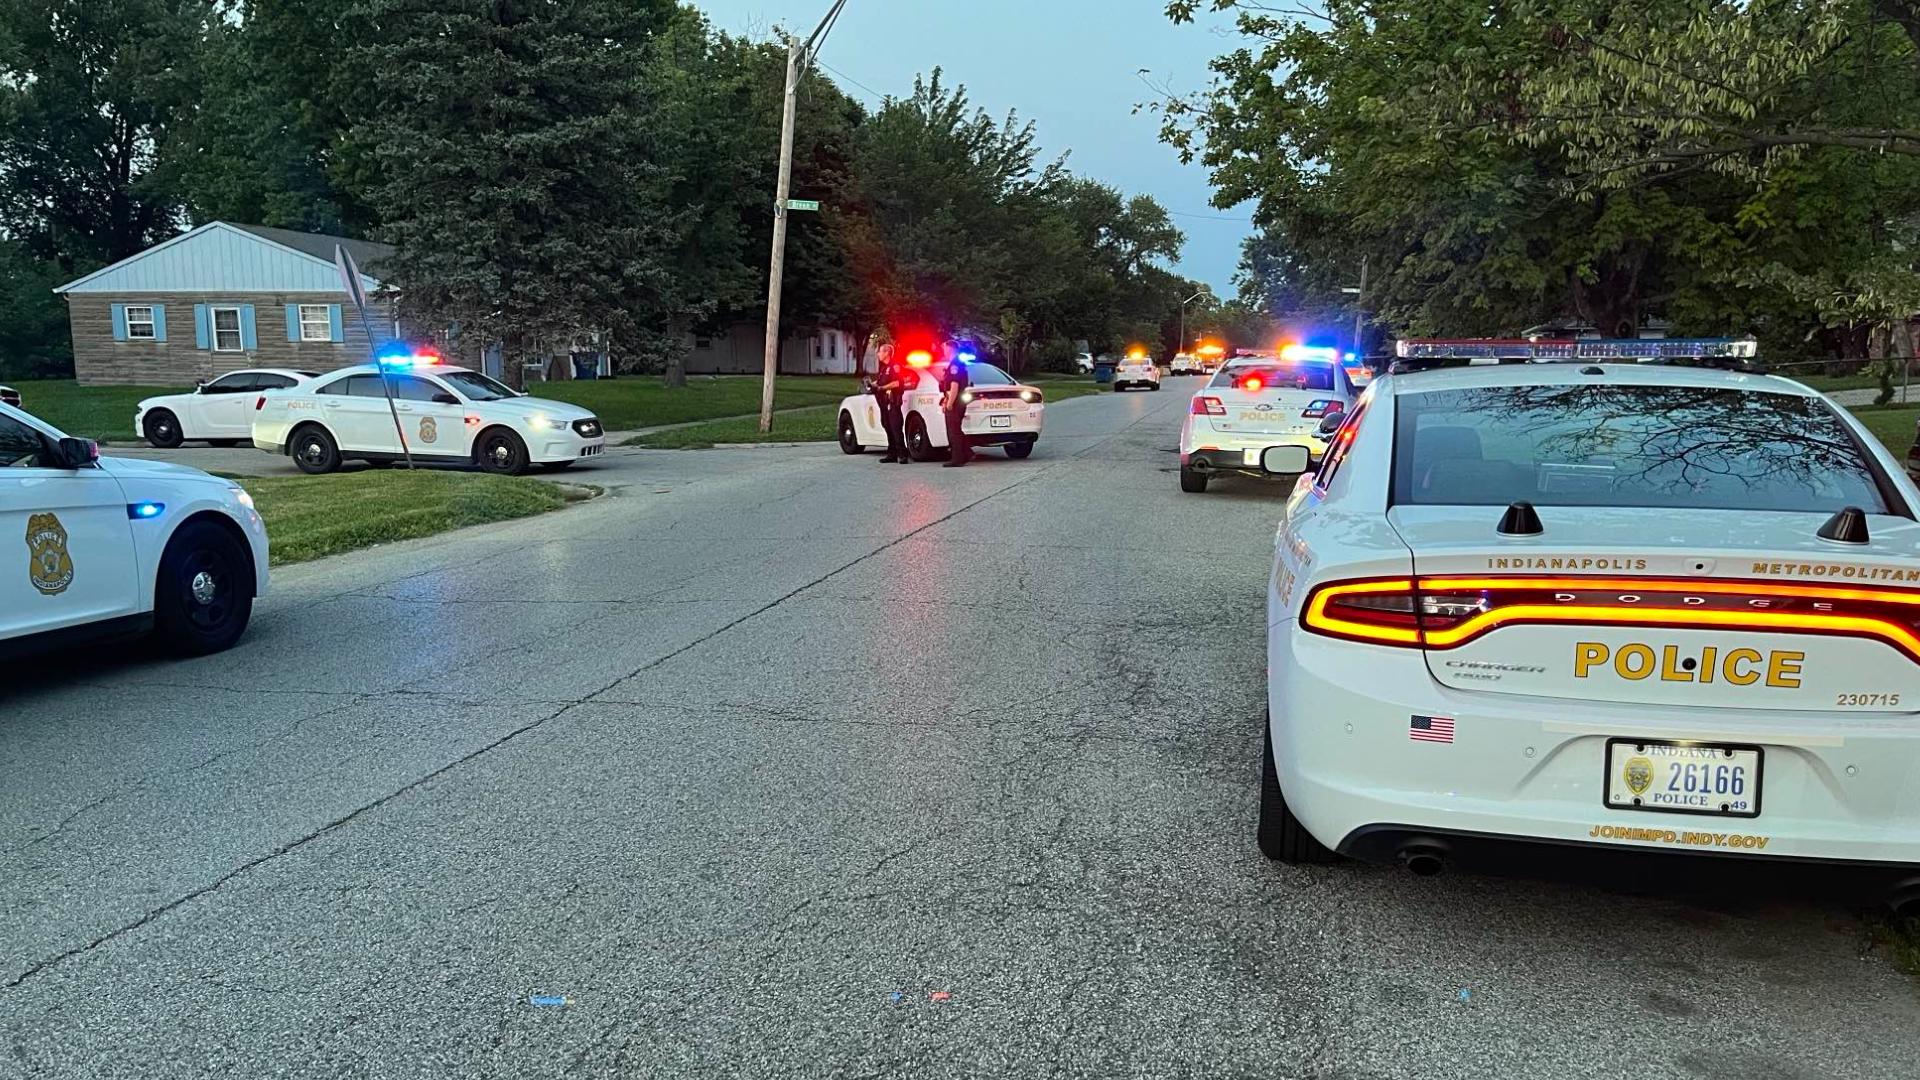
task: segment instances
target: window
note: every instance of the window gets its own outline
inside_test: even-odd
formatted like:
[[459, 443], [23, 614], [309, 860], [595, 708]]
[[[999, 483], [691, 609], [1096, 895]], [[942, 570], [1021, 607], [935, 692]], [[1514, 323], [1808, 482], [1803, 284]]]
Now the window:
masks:
[[982, 363], [967, 364], [967, 371], [970, 385], [976, 387], [1017, 385], [1013, 379], [997, 367]]
[[332, 321], [330, 305], [299, 305], [298, 310], [300, 342], [330, 342], [332, 338]]
[[479, 402], [508, 399], [517, 396], [511, 389], [488, 377], [472, 371], [452, 371], [439, 376], [469, 400]]
[[336, 379], [317, 388], [313, 392], [317, 394], [330, 395], [349, 395], [350, 387], [355, 378], [364, 378], [364, 376], [350, 376]]
[[156, 324], [153, 306], [136, 306], [130, 305], [124, 308], [127, 339], [132, 340], [152, 340], [156, 338]]
[[1317, 472], [1315, 484], [1322, 493], [1327, 492], [1334, 477], [1347, 457], [1371, 401], [1371, 396], [1362, 399], [1329, 440], [1329, 447]]
[[378, 375], [363, 374], [349, 377], [346, 393], [354, 397], [369, 397], [385, 399], [387, 393], [382, 384], [382, 377]]
[[440, 387], [425, 379], [413, 376], [395, 376], [392, 380], [393, 395], [396, 400], [420, 402], [432, 402], [435, 395], [445, 393]]
[[1209, 385], [1216, 388], [1234, 388], [1250, 377], [1257, 377], [1264, 388], [1276, 390], [1332, 391], [1335, 387], [1334, 367], [1328, 363], [1263, 360], [1256, 363], [1237, 363], [1221, 368]]
[[257, 376], [250, 372], [236, 372], [221, 377], [207, 384], [203, 389], [203, 394], [222, 394], [248, 392], [258, 388]]
[[838, 359], [838, 334], [829, 334], [827, 339], [829, 359]]
[[287, 388], [296, 385], [296, 380], [288, 376], [273, 374], [262, 374], [258, 376], [256, 388], [262, 390]]
[[1592, 506], [1830, 513], [1851, 504], [1873, 513], [1888, 513], [1894, 489], [1838, 415], [1820, 398], [1710, 386], [1608, 385], [1599, 381], [1589, 384], [1508, 385], [1401, 394], [1396, 398], [1394, 504], [1505, 505], [1522, 499], [1541, 506]]
[[237, 307], [213, 307], [211, 313], [214, 352], [243, 352], [243, 337], [241, 327], [241, 310]]
[[26, 468], [46, 466], [47, 443], [39, 431], [10, 417], [0, 416], [0, 467]]

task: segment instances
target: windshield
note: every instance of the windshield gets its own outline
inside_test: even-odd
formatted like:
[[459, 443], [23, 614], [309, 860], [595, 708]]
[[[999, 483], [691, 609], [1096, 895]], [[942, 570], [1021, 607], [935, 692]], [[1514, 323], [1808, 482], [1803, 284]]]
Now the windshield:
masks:
[[1330, 391], [1336, 387], [1331, 364], [1320, 362], [1299, 362], [1275, 360], [1256, 363], [1237, 363], [1219, 371], [1209, 385], [1215, 388]]
[[1889, 512], [1883, 479], [1863, 448], [1828, 405], [1817, 398], [1715, 387], [1564, 385], [1487, 387], [1400, 395], [1396, 401], [1393, 503], [1503, 505], [1522, 500], [1539, 505], [1650, 507], [1829, 512], [1854, 504], [1876, 514]]
[[479, 373], [470, 371], [436, 372], [443, 381], [452, 386], [468, 399], [474, 401], [491, 401], [516, 397], [516, 393], [506, 386]]

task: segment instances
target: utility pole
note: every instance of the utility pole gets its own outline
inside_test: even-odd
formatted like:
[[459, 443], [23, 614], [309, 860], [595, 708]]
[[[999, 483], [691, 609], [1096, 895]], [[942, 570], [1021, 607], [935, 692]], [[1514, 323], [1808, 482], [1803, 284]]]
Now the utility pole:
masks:
[[1180, 306], [1180, 340], [1176, 352], [1181, 353], [1187, 352], [1186, 317], [1187, 305], [1208, 292], [1203, 288], [1184, 300]]
[[1369, 256], [1363, 256], [1359, 285], [1356, 294], [1356, 310], [1354, 322], [1354, 353], [1358, 356], [1363, 353], [1363, 327], [1365, 295], [1368, 275]]
[[780, 322], [784, 263], [789, 207], [798, 86], [808, 64], [846, 4], [846, 0], [837, 0], [813, 33], [804, 43], [790, 38], [783, 101], [783, 114], [772, 242], [763, 364], [763, 382], [759, 429], [763, 433], [771, 432], [776, 375], [781, 345]]

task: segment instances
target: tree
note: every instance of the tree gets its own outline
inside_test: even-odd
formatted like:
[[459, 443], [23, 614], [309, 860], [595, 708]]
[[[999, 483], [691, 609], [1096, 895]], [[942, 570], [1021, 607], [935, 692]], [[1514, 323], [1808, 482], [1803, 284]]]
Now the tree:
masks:
[[398, 248], [384, 272], [416, 319], [456, 327], [460, 339], [500, 341], [515, 379], [519, 361], [548, 342], [587, 331], [610, 333], [616, 346], [646, 348], [659, 315], [682, 305], [670, 256], [678, 237], [676, 210], [662, 198], [669, 185], [649, 151], [642, 73], [646, 48], [672, 12], [671, 4], [624, 0], [498, 0], [483, 6], [446, 0], [367, 0], [362, 9], [374, 43], [356, 48], [353, 62], [373, 76], [384, 105], [355, 136], [373, 148], [382, 180], [375, 192], [385, 220], [379, 234]]

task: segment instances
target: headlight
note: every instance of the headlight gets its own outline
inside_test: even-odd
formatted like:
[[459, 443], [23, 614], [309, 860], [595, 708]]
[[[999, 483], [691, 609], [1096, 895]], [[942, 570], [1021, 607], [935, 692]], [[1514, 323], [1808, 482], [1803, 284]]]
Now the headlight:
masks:
[[255, 509], [254, 500], [250, 493], [236, 484], [230, 490], [237, 502], [249, 509]]
[[558, 427], [557, 422], [542, 414], [535, 414], [527, 418], [528, 425], [535, 430], [546, 430]]

